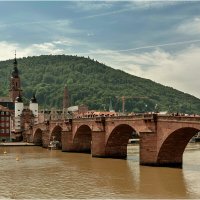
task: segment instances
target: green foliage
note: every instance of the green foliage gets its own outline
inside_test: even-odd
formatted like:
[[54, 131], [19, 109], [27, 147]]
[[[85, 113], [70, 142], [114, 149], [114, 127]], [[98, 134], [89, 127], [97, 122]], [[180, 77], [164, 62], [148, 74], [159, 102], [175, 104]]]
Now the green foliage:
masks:
[[[113, 108], [117, 111], [122, 111], [122, 103], [119, 97], [124, 96], [135, 97], [144, 96], [149, 98], [147, 99], [133, 98], [126, 98], [125, 110], [128, 112], [147, 112], [155, 111], [155, 105], [158, 105], [159, 110], [163, 111], [192, 113], [200, 113], [200, 101], [199, 99], [169, 87], [164, 86], [147, 79], [145, 79], [131, 75], [120, 70], [116, 70], [89, 58], [61, 55], [47, 55], [49, 56], [42, 55], [44, 56], [21, 58], [23, 59], [18, 59], [18, 66], [22, 83], [23, 95], [27, 104], [34, 91], [39, 102], [40, 108], [47, 108], [53, 107], [62, 108], [63, 92], [65, 83], [67, 85], [70, 95], [71, 105], [77, 105], [84, 104], [88, 105], [90, 109], [101, 110], [108, 110], [110, 99], [112, 100]], [[12, 60], [0, 62], [0, 70], [1, 74], [0, 81], [0, 96], [4, 96], [8, 95], [9, 85], [9, 78], [13, 67]]]

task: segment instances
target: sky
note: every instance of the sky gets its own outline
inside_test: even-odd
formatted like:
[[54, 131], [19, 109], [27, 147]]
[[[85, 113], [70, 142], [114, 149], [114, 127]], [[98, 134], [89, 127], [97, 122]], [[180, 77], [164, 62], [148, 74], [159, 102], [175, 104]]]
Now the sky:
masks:
[[13, 59], [15, 50], [17, 51], [17, 57], [23, 57], [39, 55], [58, 54], [75, 55], [89, 57], [107, 65], [113, 68], [122, 70], [133, 75], [152, 80], [163, 85], [172, 87], [200, 98], [200, 1], [182, 1], [177, 1], [0, 1], [0, 60], [4, 60]]

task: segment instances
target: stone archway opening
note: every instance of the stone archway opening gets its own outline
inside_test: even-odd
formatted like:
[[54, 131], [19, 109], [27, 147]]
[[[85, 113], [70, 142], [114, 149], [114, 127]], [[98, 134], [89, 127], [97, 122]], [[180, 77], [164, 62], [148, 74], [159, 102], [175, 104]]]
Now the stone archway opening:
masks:
[[128, 125], [123, 124], [118, 126], [117, 126], [112, 132], [109, 137], [106, 144], [105, 151], [105, 156], [108, 157], [114, 158], [125, 159], [127, 158], [127, 146], [130, 140], [131, 139], [133, 138], [133, 134], [137, 132], [132, 128], [132, 127]]
[[199, 131], [198, 129], [187, 127], [189, 128], [182, 128], [177, 130], [170, 134], [162, 144], [158, 153], [157, 160], [157, 164], [160, 166], [179, 167], [180, 168], [182, 167], [183, 159], [183, 154], [187, 145], [193, 136], [195, 136]]
[[79, 127], [75, 135], [73, 140], [73, 144], [75, 148], [74, 148], [76, 152], [89, 153], [91, 153], [91, 149], [92, 133], [90, 127], [86, 125], [83, 125]]
[[38, 146], [42, 146], [43, 142], [42, 141], [42, 130], [41, 129], [37, 129], [35, 132], [33, 140], [33, 143]]
[[62, 134], [62, 128], [60, 126], [56, 126], [53, 130], [51, 134], [50, 141], [51, 142], [53, 141], [56, 142], [58, 143], [56, 145], [58, 149], [62, 149], [62, 142], [61, 138]]

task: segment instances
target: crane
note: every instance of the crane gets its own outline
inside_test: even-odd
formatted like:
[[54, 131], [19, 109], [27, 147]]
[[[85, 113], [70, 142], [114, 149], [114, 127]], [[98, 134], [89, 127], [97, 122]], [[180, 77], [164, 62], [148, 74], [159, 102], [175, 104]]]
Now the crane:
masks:
[[146, 99], [149, 97], [141, 96], [117, 96], [115, 97], [122, 100], [122, 112], [125, 113], [125, 103], [126, 99]]

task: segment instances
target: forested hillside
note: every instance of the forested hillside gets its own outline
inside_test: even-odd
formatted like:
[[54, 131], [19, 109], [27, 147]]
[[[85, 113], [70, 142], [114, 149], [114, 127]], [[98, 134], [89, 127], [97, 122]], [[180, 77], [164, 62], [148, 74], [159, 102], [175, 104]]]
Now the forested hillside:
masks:
[[[122, 103], [120, 99], [115, 97], [125, 96], [132, 97], [144, 96], [149, 98], [145, 99], [133, 98], [126, 99], [125, 110], [129, 112], [135, 112], [154, 111], [156, 103], [158, 105], [158, 109], [163, 111], [193, 113], [200, 113], [200, 100], [188, 94], [179, 91], [172, 88], [161, 85], [149, 80], [137, 77], [126, 73], [120, 70], [116, 70], [112, 68], [91, 59], [82, 57], [61, 55], [50, 55], [46, 56], [30, 57], [18, 59], [18, 68], [20, 72], [24, 99], [27, 103], [35, 91], [40, 107], [41, 108], [48, 108], [53, 107], [58, 108], [62, 108], [63, 92], [65, 83], [70, 93], [71, 105], [75, 105], [86, 104], [90, 109], [103, 110], [107, 110], [111, 99], [113, 107], [117, 111], [122, 110]], [[9, 88], [9, 80], [11, 72], [13, 68], [13, 60], [9, 60], [0, 62], [0, 70], [1, 74], [0, 79], [0, 96], [7, 96]]]

